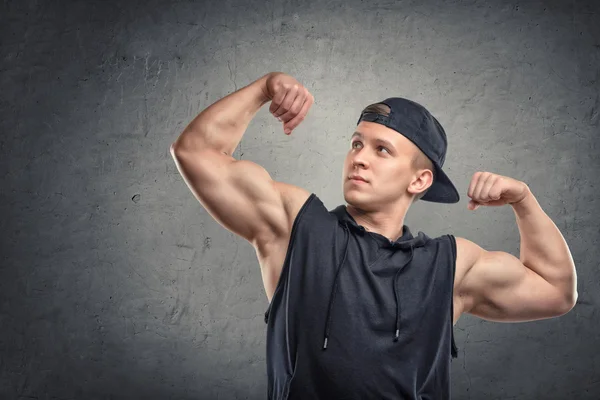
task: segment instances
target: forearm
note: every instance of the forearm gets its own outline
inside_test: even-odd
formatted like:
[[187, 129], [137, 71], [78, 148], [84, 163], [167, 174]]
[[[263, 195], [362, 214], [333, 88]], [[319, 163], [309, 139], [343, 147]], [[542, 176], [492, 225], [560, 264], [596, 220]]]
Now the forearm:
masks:
[[250, 122], [262, 106], [270, 101], [266, 94], [266, 81], [270, 74], [268, 74], [221, 99], [202, 111], [192, 120], [173, 144], [173, 149], [200, 150], [210, 148], [231, 156], [239, 144]]
[[569, 302], [574, 301], [577, 295], [577, 281], [575, 265], [568, 246], [559, 229], [543, 210], [532, 193], [528, 188], [528, 194], [522, 201], [512, 204], [521, 236], [520, 260], [527, 267], [537, 273], [554, 286], [558, 288], [566, 295]]

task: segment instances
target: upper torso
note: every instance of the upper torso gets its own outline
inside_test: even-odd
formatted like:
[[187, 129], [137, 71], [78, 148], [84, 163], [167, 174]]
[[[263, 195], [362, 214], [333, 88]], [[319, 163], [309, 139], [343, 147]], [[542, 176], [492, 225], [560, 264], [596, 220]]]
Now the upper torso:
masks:
[[[285, 200], [286, 213], [288, 216], [288, 235], [281, 237], [274, 237], [255, 248], [268, 301], [271, 302], [276, 287], [282, 270], [289, 244], [292, 225], [298, 213], [310, 195], [310, 193], [302, 189], [286, 185]], [[460, 255], [460, 244], [457, 242], [457, 251], [459, 255], [457, 256], [453, 295], [453, 324], [456, 324], [463, 312], [465, 305], [468, 301], [458, 289], [467, 269]]]
[[334, 398], [357, 399], [449, 399], [450, 356], [456, 357], [456, 349], [452, 335], [453, 313], [456, 321], [457, 307], [452, 304], [455, 267], [456, 246], [452, 235], [430, 238], [421, 232], [415, 238], [405, 225], [402, 236], [393, 242], [382, 235], [367, 231], [353, 219], [343, 205], [329, 212], [314, 193], [301, 204], [287, 241], [274, 241], [257, 249], [270, 302], [265, 317], [267, 325], [267, 364], [270, 399], [327, 399]]

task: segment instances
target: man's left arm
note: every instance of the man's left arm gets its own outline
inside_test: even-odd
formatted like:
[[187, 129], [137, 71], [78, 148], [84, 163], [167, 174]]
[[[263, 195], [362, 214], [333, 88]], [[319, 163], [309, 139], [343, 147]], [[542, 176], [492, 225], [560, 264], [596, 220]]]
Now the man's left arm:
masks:
[[508, 177], [486, 172], [477, 172], [473, 177], [468, 193], [470, 200], [468, 208], [474, 210], [481, 206], [498, 206], [509, 204], [513, 207], [521, 238], [520, 258], [502, 251], [486, 251], [476, 244], [466, 239], [457, 237], [457, 262], [464, 266], [466, 271], [458, 289], [464, 301], [465, 307], [463, 311], [492, 321], [507, 322], [529, 321], [560, 316], [566, 313], [574, 307], [577, 299], [577, 278], [574, 262], [567, 244], [560, 231], [540, 206], [527, 184]]

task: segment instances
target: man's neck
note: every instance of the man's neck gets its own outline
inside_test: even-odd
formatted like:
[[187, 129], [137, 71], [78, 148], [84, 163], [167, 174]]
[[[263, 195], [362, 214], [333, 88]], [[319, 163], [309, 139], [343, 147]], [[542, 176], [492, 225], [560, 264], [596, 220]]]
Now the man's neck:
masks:
[[348, 204], [346, 208], [349, 214], [353, 217], [357, 224], [363, 226], [367, 231], [380, 234], [392, 241], [395, 241], [404, 234], [403, 228], [406, 210], [398, 207], [392, 211], [378, 210], [374, 212], [365, 211]]

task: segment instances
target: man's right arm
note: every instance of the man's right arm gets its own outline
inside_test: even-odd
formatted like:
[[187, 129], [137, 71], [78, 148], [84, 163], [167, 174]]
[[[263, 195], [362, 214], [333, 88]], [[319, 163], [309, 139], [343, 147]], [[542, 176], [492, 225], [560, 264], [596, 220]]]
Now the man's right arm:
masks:
[[[249, 123], [261, 106], [270, 100], [265, 85], [270, 74], [223, 98], [200, 113], [188, 126], [171, 147], [171, 153], [182, 176], [193, 194], [214, 219], [227, 229], [249, 241], [258, 251], [264, 243], [289, 236], [292, 224], [298, 209], [298, 203], [305, 200], [310, 194], [301, 188], [273, 181], [269, 174], [262, 166], [247, 160], [236, 160], [231, 156], [238, 145]], [[295, 105], [282, 101], [277, 114], [281, 115], [284, 121], [289, 123], [291, 116], [300, 112]], [[305, 114], [308, 107], [302, 107]]]
[[263, 242], [286, 236], [290, 224], [286, 212], [281, 185], [272, 179], [268, 172], [258, 164], [245, 160], [238, 160], [214, 150], [209, 149], [198, 152], [190, 152], [180, 149], [172, 152], [176, 164], [187, 185], [196, 198], [213, 218], [225, 228], [250, 242], [255, 248], [259, 248]]

